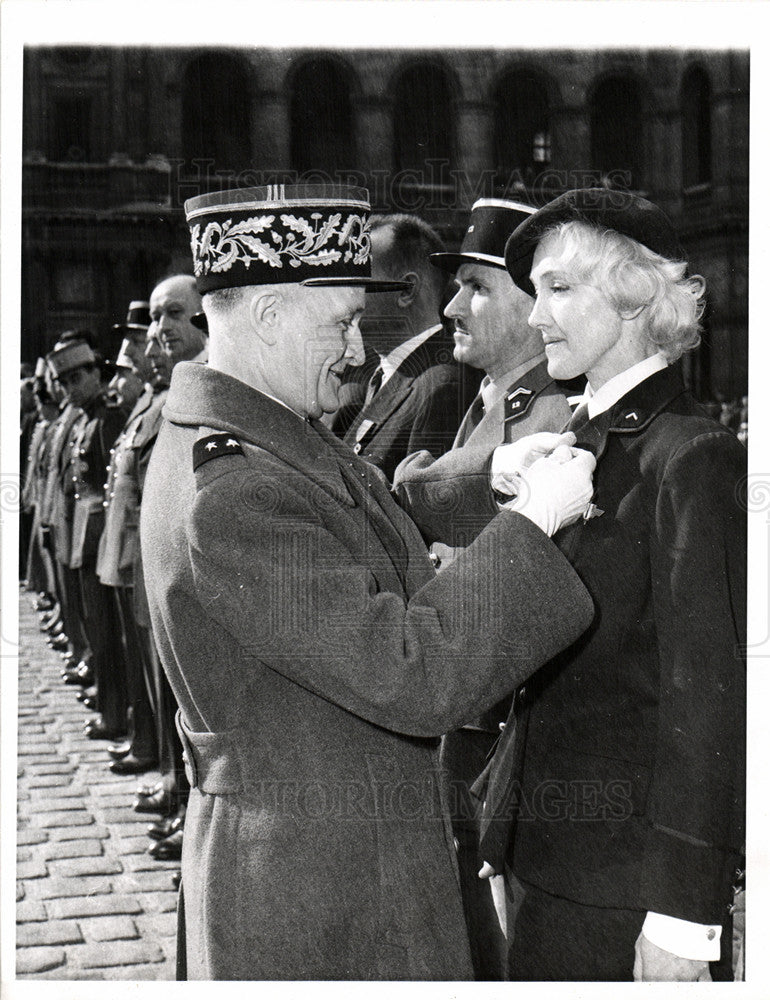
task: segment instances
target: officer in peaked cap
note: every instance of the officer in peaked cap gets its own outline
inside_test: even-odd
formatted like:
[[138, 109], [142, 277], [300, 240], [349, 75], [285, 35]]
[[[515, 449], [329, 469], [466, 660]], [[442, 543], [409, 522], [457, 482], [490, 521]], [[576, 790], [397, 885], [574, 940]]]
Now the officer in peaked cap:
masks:
[[317, 418], [335, 409], [343, 368], [364, 358], [358, 325], [366, 292], [395, 286], [371, 280], [368, 192], [343, 186], [282, 185], [197, 196], [186, 203], [195, 271], [210, 331], [209, 365], [180, 363], [174, 370], [162, 428], [148, 468], [141, 514], [141, 539], [150, 611], [161, 657], [180, 706], [178, 720], [191, 787], [183, 849], [181, 911], [186, 939], [178, 949], [189, 979], [466, 979], [473, 975], [452, 850], [437, 785], [438, 737], [495, 701], [585, 628], [593, 612], [582, 586], [543, 529], [581, 515], [590, 495], [591, 455], [548, 456], [531, 467], [527, 500], [502, 512], [444, 576], [436, 578], [417, 528], [395, 503], [380, 473], [345, 446]]
[[[394, 484], [397, 494], [433, 545], [433, 555], [444, 564], [494, 517], [498, 508], [487, 471], [496, 446], [517, 441], [536, 432], [560, 432], [571, 415], [566, 390], [549, 375], [541, 337], [526, 322], [533, 300], [513, 283], [505, 268], [504, 251], [507, 239], [517, 226], [530, 217], [534, 209], [512, 200], [485, 198], [475, 202], [459, 252], [431, 254], [432, 263], [446, 271], [455, 272], [456, 293], [445, 309], [445, 315], [455, 321], [455, 358], [485, 371], [479, 393], [462, 421], [451, 450], [441, 457], [424, 450], [407, 457], [396, 470]], [[463, 897], [477, 978], [487, 980], [503, 977], [505, 942], [492, 903], [489, 881], [478, 879], [478, 824], [469, 786], [481, 770], [511, 706], [508, 695], [501, 703], [443, 741], [442, 756], [455, 801], [454, 825], [463, 889]], [[499, 896], [503, 888], [497, 881], [492, 887]], [[444, 498], [453, 496], [449, 512]], [[497, 905], [503, 913], [502, 898]]]

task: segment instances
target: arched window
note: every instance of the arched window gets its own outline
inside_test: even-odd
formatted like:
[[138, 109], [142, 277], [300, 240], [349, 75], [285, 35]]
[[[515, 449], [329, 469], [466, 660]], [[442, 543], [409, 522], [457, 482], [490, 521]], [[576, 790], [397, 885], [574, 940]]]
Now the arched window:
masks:
[[528, 184], [540, 173], [549, 166], [551, 158], [551, 145], [548, 100], [542, 81], [532, 72], [521, 70], [507, 73], [499, 82], [494, 95], [495, 162], [498, 175], [504, 178], [515, 172]]
[[92, 160], [94, 132], [93, 125], [93, 101], [91, 95], [78, 88], [68, 92], [57, 92], [53, 98], [48, 113], [49, 128], [48, 155], [52, 162], [87, 162]]
[[250, 125], [250, 88], [248, 75], [238, 60], [223, 53], [207, 53], [197, 57], [188, 65], [183, 78], [182, 117], [182, 154], [188, 166], [192, 160], [214, 161], [209, 171], [235, 172], [252, 168]]
[[637, 189], [642, 188], [643, 176], [642, 152], [644, 145], [641, 98], [637, 86], [633, 80], [620, 76], [614, 76], [603, 80], [595, 89], [591, 102], [590, 120], [591, 126], [592, 167], [602, 172], [613, 186]]
[[293, 169], [300, 173], [323, 173], [334, 179], [335, 173], [355, 168], [355, 149], [352, 107], [349, 78], [338, 64], [327, 58], [314, 58], [301, 66], [294, 75], [291, 98], [291, 158]]
[[394, 90], [394, 163], [397, 170], [410, 170], [418, 172], [428, 181], [435, 176], [435, 168], [425, 167], [428, 160], [451, 161], [454, 147], [454, 124], [451, 104], [452, 82], [446, 69], [438, 63], [425, 63], [407, 68], [398, 77]]
[[685, 75], [682, 88], [682, 156], [683, 186], [687, 188], [708, 183], [712, 180], [711, 104], [711, 88], [707, 73], [699, 67], [693, 67]]

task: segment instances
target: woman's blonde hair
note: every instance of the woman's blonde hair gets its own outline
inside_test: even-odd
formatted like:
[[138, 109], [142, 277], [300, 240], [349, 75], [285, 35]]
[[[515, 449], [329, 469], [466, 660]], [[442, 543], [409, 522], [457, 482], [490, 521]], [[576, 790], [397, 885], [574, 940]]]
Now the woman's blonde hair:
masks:
[[580, 221], [568, 221], [550, 228], [543, 236], [554, 234], [561, 237], [565, 270], [574, 274], [578, 279], [601, 289], [620, 314], [646, 309], [645, 328], [649, 341], [671, 362], [700, 344], [700, 322], [704, 309], [705, 281], [700, 275], [686, 276], [686, 262], [665, 259], [640, 243], [613, 230], [599, 228]]

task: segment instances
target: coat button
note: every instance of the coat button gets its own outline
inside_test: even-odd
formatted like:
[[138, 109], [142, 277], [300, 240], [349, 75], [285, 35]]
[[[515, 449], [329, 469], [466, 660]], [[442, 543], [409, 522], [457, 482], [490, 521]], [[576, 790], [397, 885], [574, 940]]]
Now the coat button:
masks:
[[499, 730], [502, 734], [504, 731], [506, 727], [506, 723], [501, 721], [498, 725]]
[[709, 941], [713, 940], [716, 936], [716, 932], [714, 928], [710, 928], [707, 933], [707, 937]]

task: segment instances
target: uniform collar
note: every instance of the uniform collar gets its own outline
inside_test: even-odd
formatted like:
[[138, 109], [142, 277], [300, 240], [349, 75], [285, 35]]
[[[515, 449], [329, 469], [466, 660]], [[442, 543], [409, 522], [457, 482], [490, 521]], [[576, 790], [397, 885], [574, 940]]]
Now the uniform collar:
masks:
[[666, 368], [668, 363], [664, 355], [656, 353], [646, 358], [610, 379], [595, 392], [588, 383], [579, 405], [586, 402], [588, 409], [588, 415], [591, 419], [608, 410], [636, 386], [651, 375]]
[[[497, 379], [493, 381], [486, 373], [482, 380], [479, 391], [484, 404], [484, 408], [487, 413], [504, 394], [518, 385], [526, 374], [533, 371], [540, 365], [545, 363], [546, 359], [544, 353], [526, 360]], [[537, 385], [538, 390], [544, 386]]]

